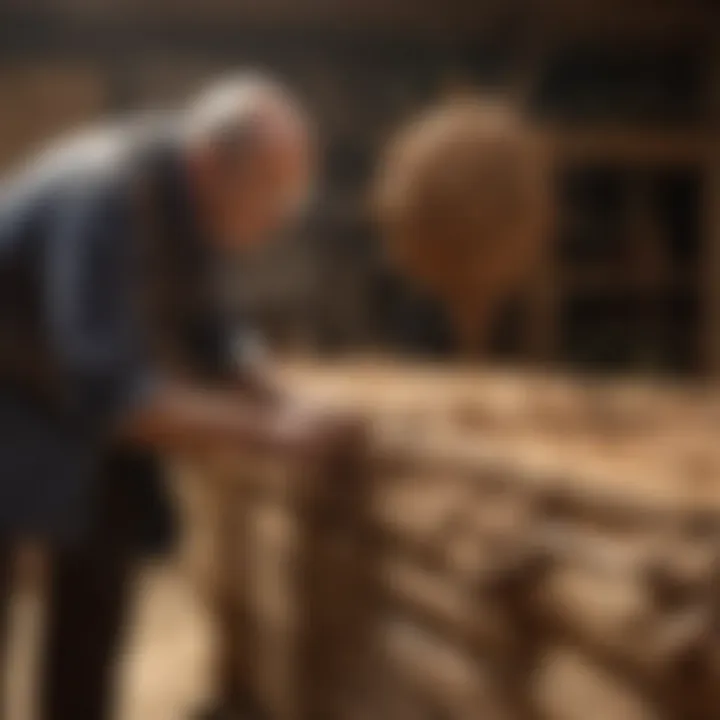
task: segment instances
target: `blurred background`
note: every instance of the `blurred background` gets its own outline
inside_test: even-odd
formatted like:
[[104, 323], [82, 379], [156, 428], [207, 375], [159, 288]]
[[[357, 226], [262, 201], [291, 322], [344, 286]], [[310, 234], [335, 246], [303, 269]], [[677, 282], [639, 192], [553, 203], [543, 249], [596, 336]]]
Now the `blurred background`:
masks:
[[239, 270], [247, 276], [238, 286], [238, 302], [281, 346], [335, 353], [363, 349], [395, 349], [423, 355], [451, 355], [454, 345], [441, 309], [406, 286], [384, 267], [368, 210], [367, 187], [377, 154], [387, 136], [421, 107], [468, 86], [514, 99], [544, 126], [551, 141], [560, 206], [553, 253], [525, 294], [509, 305], [491, 343], [491, 355], [508, 361], [543, 360], [586, 369], [672, 373], [695, 376], [720, 374], [720, 162], [718, 158], [720, 103], [720, 21], [715, 0], [606, 0], [447, 1], [441, 4], [414, 0], [321, 0], [97, 2], [78, 0], [5, 0], [0, 11], [0, 165], [7, 167], [44, 139], [89, 119], [142, 107], [164, 107], [183, 100], [207, 79], [237, 67], [252, 66], [269, 70], [290, 84], [308, 103], [320, 123], [326, 164], [324, 186], [301, 241], [277, 245], [273, 258]]
[[[309, 106], [319, 124], [324, 154], [324, 181], [301, 236], [283, 240], [251, 262], [232, 270], [237, 313], [252, 318], [277, 347], [291, 354], [357, 359], [362, 353], [450, 359], [457, 353], [444, 309], [406, 284], [385, 265], [367, 196], [382, 145], [397, 128], [431, 103], [470, 88], [508, 99], [522, 107], [548, 135], [559, 207], [550, 252], [530, 283], [502, 310], [486, 357], [505, 367], [562, 369], [625, 376], [720, 379], [720, 6], [717, 0], [2, 0], [0, 4], [0, 169], [9, 169], [49, 138], [98, 118], [180, 103], [209, 80], [237, 68], [260, 67], [287, 83]], [[718, 408], [704, 408], [700, 394], [644, 396], [638, 383], [618, 384], [616, 393], [584, 394], [568, 384], [546, 386], [531, 371], [506, 377], [463, 375], [448, 363], [442, 376], [362, 366], [355, 376], [342, 368], [334, 376], [299, 372], [298, 387], [328, 386], [411, 440], [395, 504], [390, 490], [374, 499], [375, 524], [385, 524], [404, 541], [421, 526], [424, 552], [408, 561], [394, 543], [381, 551], [395, 563], [393, 552], [413, 571], [425, 572], [438, 547], [446, 555], [431, 568], [436, 585], [413, 584], [393, 612], [402, 617], [423, 606], [424, 617], [437, 620], [444, 595], [434, 593], [454, 588], [475, 571], [452, 566], [454, 541], [480, 545], [461, 534], [485, 522], [488, 501], [457, 469], [439, 471], [424, 462], [432, 439], [453, 440], [447, 453], [476, 463], [473, 471], [489, 488], [515, 487], [507, 522], [516, 541], [531, 538], [530, 521], [515, 519], [548, 488], [539, 514], [551, 524], [565, 512], [564, 520], [578, 536], [589, 529], [591, 541], [601, 541], [569, 562], [601, 577], [576, 603], [578, 617], [599, 606], [590, 644], [604, 650], [608, 632], [619, 647], [623, 672], [636, 649], [647, 650], [638, 662], [657, 667], [653, 643], [668, 622], [686, 611], [671, 582], [652, 586], [644, 556], [638, 562], [630, 540], [664, 542], [670, 526], [708, 533], [715, 571], [720, 565], [717, 481], [720, 470], [716, 439]], [[120, 716], [132, 720], [174, 720], [212, 689], [212, 654], [207, 620], [181, 572], [152, 568], [127, 657], [130, 668]], [[272, 573], [298, 570], [305, 506], [275, 497], [264, 504], [279, 511], [253, 523], [270, 539], [254, 545], [254, 573], [267, 572], [268, 597], [282, 596], [281, 609], [291, 614], [302, 605], [301, 591], [288, 590]], [[681, 706], [668, 714], [613, 709], [560, 672], [558, 708], [551, 718], [607, 720], [719, 718], [717, 694], [704, 706], [708, 713], [691, 715]], [[212, 536], [223, 517], [236, 542], [237, 509], [263, 492], [256, 488], [234, 506], [223, 494], [209, 501], [205, 487], [185, 503], [202, 516]], [[256, 601], [254, 634], [268, 630], [262, 645], [269, 686], [283, 683], [270, 649], [283, 647], [283, 633], [266, 621], [278, 603]], [[704, 565], [699, 594], [713, 619], [713, 674], [706, 687], [717, 687], [718, 580]], [[255, 581], [234, 570], [239, 556], [202, 549], [218, 574], [255, 591]], [[452, 597], [443, 607], [461, 618], [444, 639], [455, 649], [468, 650], [466, 606]], [[372, 718], [477, 718], [471, 711], [453, 714], [387, 713]], [[445, 656], [433, 644], [429, 652], [430, 677], [441, 676]], [[712, 631], [682, 637], [673, 660]], [[630, 587], [640, 589], [644, 605], [618, 599]], [[21, 598], [18, 612], [32, 618], [37, 599]], [[31, 664], [22, 641], [12, 671]], [[13, 674], [11, 696], [33, 695]], [[476, 707], [476, 650], [472, 660], [471, 706]], [[474, 623], [477, 594], [471, 582], [468, 616]], [[29, 711], [17, 700], [14, 720], [28, 720]], [[487, 442], [488, 457], [474, 457], [480, 436]], [[577, 544], [561, 535], [558, 557]], [[504, 688], [513, 698], [519, 681], [513, 675]], [[671, 609], [656, 607], [670, 586]], [[560, 591], [556, 616], [569, 604]], [[683, 701], [699, 693], [683, 684]], [[526, 646], [520, 648], [518, 666], [526, 666]], [[272, 716], [317, 719], [318, 714]]]

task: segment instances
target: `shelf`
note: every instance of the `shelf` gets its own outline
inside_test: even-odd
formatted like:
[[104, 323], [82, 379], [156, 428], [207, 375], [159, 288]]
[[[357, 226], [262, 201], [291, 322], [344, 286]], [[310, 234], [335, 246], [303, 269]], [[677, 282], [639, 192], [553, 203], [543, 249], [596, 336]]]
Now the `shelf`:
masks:
[[648, 126], [629, 129], [625, 127], [604, 127], [586, 128], [554, 125], [545, 128], [551, 149], [559, 165], [589, 163], [629, 166], [633, 164], [651, 165], [710, 165], [714, 153], [720, 152], [720, 130], [712, 131], [700, 128], [690, 128], [682, 130], [659, 130]]
[[697, 292], [698, 282], [698, 272], [693, 270], [671, 270], [643, 278], [638, 276], [632, 268], [613, 266], [596, 266], [584, 268], [564, 268], [557, 273], [559, 286], [565, 292], [574, 292], [583, 291], [613, 294], [628, 291], [640, 294], [651, 295], [673, 292]]

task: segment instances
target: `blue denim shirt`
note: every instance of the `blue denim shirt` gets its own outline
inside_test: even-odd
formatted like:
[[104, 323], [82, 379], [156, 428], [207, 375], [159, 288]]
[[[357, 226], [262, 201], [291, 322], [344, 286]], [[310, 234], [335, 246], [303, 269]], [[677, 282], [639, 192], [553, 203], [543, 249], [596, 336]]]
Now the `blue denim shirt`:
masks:
[[[0, 333], [6, 340], [0, 347], [0, 535], [17, 534], [67, 539], [81, 536], [92, 514], [94, 489], [103, 459], [108, 453], [115, 423], [136, 404], [144, 402], [155, 386], [158, 370], [144, 338], [136, 301], [138, 220], [133, 202], [132, 173], [126, 169], [133, 133], [115, 128], [66, 142], [0, 185]], [[161, 170], [165, 174], [162, 212], [171, 219], [180, 252], [201, 248], [178, 166], [168, 161]], [[19, 381], [12, 370], [6, 371], [2, 358], [17, 352], [19, 345], [23, 371], [22, 354], [50, 371], [57, 402], [46, 402], [30, 381]], [[203, 339], [201, 350], [220, 360], [222, 340], [214, 346]]]

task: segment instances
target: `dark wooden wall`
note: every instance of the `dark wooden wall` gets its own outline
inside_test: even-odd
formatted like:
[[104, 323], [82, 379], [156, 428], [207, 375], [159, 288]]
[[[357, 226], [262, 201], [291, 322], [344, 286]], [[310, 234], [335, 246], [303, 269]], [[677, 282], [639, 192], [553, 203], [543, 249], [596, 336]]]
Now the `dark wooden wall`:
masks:
[[[391, 130], [420, 107], [461, 84], [515, 97], [546, 127], [554, 145], [561, 206], [556, 245], [525, 301], [501, 329], [496, 349], [519, 356], [558, 360], [595, 368], [720, 373], [720, 220], [718, 216], [718, 54], [720, 19], [715, 2], [654, 0], [635, 3], [546, 2], [445, 2], [358, 0], [269, 0], [241, 3], [220, 0], [93, 3], [86, 0], [5, 0], [0, 15], [0, 163], [11, 166], [42, 138], [103, 113], [180, 100], [205, 80], [237, 66], [256, 65], [272, 70], [298, 89], [319, 118], [325, 144], [326, 180], [319, 209], [306, 233], [323, 291], [292, 304], [294, 315], [279, 303], [270, 313], [277, 324], [308, 325], [298, 332], [332, 347], [354, 347], [383, 342], [399, 328], [384, 321], [398, 308], [378, 260], [365, 202], [365, 188], [377, 149]], [[411, 303], [409, 313], [420, 327], [429, 327], [428, 316]], [[416, 338], [415, 345], [427, 350], [433, 339]], [[296, 260], [286, 259], [286, 274], [292, 276]]]

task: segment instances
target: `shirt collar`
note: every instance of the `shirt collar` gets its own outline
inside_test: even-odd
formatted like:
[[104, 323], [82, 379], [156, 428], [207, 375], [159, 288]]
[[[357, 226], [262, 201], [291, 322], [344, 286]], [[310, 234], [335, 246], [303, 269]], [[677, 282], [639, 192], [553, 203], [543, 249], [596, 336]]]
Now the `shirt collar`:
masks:
[[158, 199], [169, 241], [175, 248], [176, 252], [190, 263], [199, 262], [209, 255], [207, 238], [201, 228], [200, 216], [197, 201], [192, 190], [188, 164], [183, 152], [179, 138], [174, 133], [160, 146], [157, 163]]

